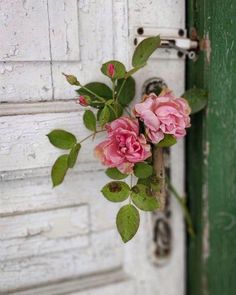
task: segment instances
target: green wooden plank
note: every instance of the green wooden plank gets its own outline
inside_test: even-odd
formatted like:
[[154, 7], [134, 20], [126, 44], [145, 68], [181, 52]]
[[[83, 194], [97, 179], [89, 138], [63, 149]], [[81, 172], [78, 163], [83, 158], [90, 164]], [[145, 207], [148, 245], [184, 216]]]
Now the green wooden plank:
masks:
[[[196, 238], [192, 240], [189, 236], [188, 245], [188, 259], [187, 264], [188, 268], [187, 277], [187, 294], [195, 295], [199, 295], [203, 294], [204, 268], [204, 263], [202, 255], [203, 233], [206, 222], [204, 219], [203, 205], [204, 169], [204, 146], [206, 141], [205, 138], [205, 111], [192, 116], [191, 125], [187, 139], [187, 194], [189, 198], [189, 205], [194, 227], [196, 234]], [[190, 88], [194, 86], [201, 88], [205, 88], [205, 82], [206, 71], [203, 52], [201, 52], [197, 61], [197, 62], [188, 61], [187, 68], [187, 87]], [[199, 36], [204, 36], [204, 1], [187, 1], [188, 21], [189, 29], [193, 28], [197, 28]]]
[[188, 86], [207, 87], [209, 92], [209, 103], [207, 112], [195, 115], [192, 121], [192, 127], [187, 142], [187, 165], [188, 181], [187, 188], [190, 199], [190, 207], [197, 235], [196, 239], [189, 241], [188, 256], [188, 295], [199, 295], [205, 294], [214, 295], [230, 295], [236, 294], [236, 282], [235, 278], [236, 264], [236, 149], [236, 121], [234, 117], [236, 112], [236, 29], [236, 1], [228, 0], [222, 1], [192, 0], [188, 8], [189, 26], [195, 25], [201, 37], [208, 34], [211, 42], [211, 61], [207, 61], [206, 54], [195, 63], [188, 63]]

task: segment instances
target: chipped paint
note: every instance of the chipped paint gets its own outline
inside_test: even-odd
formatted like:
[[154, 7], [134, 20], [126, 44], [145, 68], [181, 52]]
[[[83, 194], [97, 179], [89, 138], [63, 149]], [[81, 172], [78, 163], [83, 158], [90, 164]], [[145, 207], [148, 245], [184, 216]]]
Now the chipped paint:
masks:
[[[88, 141], [81, 150], [78, 167], [70, 173], [62, 186], [52, 190], [50, 176], [50, 167], [62, 151], [51, 148], [45, 135], [51, 130], [57, 128], [65, 128], [80, 138], [87, 136], [89, 132], [82, 127], [82, 111], [73, 103], [74, 89], [67, 85], [61, 72], [70, 72], [80, 76], [82, 84], [96, 79], [109, 83], [99, 70], [102, 62], [115, 57], [130, 66], [130, 57], [133, 50], [133, 39], [137, 26], [176, 28], [185, 28], [184, 1], [170, 0], [166, 1], [120, 0], [47, 0], [38, 1], [34, 0], [3, 0], [0, 7], [6, 15], [0, 17], [6, 21], [0, 34], [5, 36], [6, 42], [0, 47], [1, 68], [0, 91], [0, 101], [9, 102], [0, 106], [0, 138], [4, 139], [0, 148], [0, 223], [5, 229], [1, 233], [0, 293], [13, 293], [20, 289], [30, 294], [34, 293], [45, 294], [45, 288], [49, 288], [48, 295], [53, 288], [57, 294], [59, 285], [62, 293], [69, 294], [81, 287], [82, 277], [86, 277], [87, 286], [96, 286], [86, 292], [95, 295], [106, 290], [113, 295], [121, 291], [130, 295], [137, 294], [137, 290], [143, 294], [175, 294], [177, 288], [180, 295], [185, 294], [184, 225], [181, 210], [174, 201], [171, 205], [174, 230], [173, 239], [174, 247], [168, 264], [159, 268], [152, 265], [148, 259], [149, 251], [147, 244], [152, 228], [144, 220], [136, 239], [126, 247], [121, 242], [115, 228], [115, 217], [120, 204], [108, 203], [97, 194], [107, 180], [102, 168], [93, 157], [93, 146], [102, 139], [99, 134], [93, 145]], [[184, 60], [152, 58], [148, 66], [141, 75], [137, 74], [137, 97], [147, 77], [161, 76], [178, 95], [184, 91]], [[176, 181], [175, 185], [182, 194], [184, 188], [184, 167], [183, 142], [179, 142], [172, 155], [172, 174]], [[99, 290], [96, 285], [98, 281], [92, 274], [112, 273], [114, 269], [122, 269], [123, 276], [131, 284], [128, 292], [124, 281], [117, 285], [106, 286]], [[8, 60], [4, 60], [3, 55], [14, 53]], [[75, 287], [72, 291], [67, 289], [71, 281]], [[17, 43], [19, 51], [10, 51]], [[106, 285], [108, 281], [104, 280], [101, 285]], [[36, 284], [40, 289], [32, 289]], [[112, 283], [120, 278], [114, 277]], [[141, 253], [137, 259], [136, 253]]]
[[211, 42], [209, 38], [209, 33], [206, 33], [205, 37], [201, 40], [200, 41], [200, 50], [202, 50], [206, 52], [206, 57], [208, 65], [210, 63], [211, 53]]

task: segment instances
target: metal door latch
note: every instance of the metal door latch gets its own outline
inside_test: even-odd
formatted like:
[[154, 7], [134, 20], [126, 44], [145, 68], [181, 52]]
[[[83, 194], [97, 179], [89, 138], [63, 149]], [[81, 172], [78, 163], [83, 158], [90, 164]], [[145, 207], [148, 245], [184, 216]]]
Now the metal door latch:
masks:
[[175, 38], [177, 37], [170, 38], [172, 37], [167, 37], [161, 36], [161, 48], [172, 48], [182, 53], [188, 57], [190, 59], [195, 59], [196, 57], [196, 52], [199, 46], [198, 41], [194, 41], [188, 38], [180, 37]]
[[194, 60], [197, 56], [197, 54], [199, 50], [199, 40], [195, 38], [187, 38], [187, 34], [186, 30], [182, 29], [155, 28], [151, 27], [139, 27], [136, 31], [136, 37], [134, 40], [135, 45], [139, 44], [142, 40], [148, 37], [159, 35], [161, 39], [161, 43], [160, 48], [167, 49], [174, 49], [178, 51], [178, 55], [179, 57], [186, 56], [190, 59]]

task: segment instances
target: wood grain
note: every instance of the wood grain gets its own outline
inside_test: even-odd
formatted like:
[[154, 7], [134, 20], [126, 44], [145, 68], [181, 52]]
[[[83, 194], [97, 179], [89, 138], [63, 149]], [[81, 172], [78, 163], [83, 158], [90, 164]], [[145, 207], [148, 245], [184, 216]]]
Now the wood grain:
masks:
[[188, 170], [189, 180], [188, 189], [191, 200], [190, 204], [197, 234], [196, 240], [190, 242], [189, 253], [189, 293], [199, 295], [206, 294], [213, 295], [224, 294], [231, 295], [235, 294], [236, 284], [235, 278], [236, 242], [235, 230], [236, 226], [236, 173], [235, 166], [236, 158], [235, 147], [236, 129], [235, 118], [236, 103], [235, 99], [236, 93], [235, 89], [236, 77], [235, 71], [236, 63], [236, 56], [235, 45], [236, 35], [234, 31], [236, 6], [234, 1], [199, 1], [191, 1], [190, 9], [191, 13], [190, 24], [196, 26], [199, 35], [210, 39], [211, 53], [209, 57], [209, 51], [201, 54], [197, 63], [190, 66], [189, 71], [190, 77], [189, 86], [207, 87], [209, 94], [209, 103], [206, 111], [193, 117], [188, 146]]
[[[83, 247], [79, 249], [76, 247], [69, 250], [56, 252], [42, 255], [16, 259], [1, 262], [0, 268], [1, 272], [0, 281], [0, 294], [4, 294], [11, 291], [18, 289], [34, 287], [38, 286], [46, 281], [49, 284], [58, 281], [90, 274], [95, 273], [98, 268], [100, 272], [114, 269], [120, 267], [122, 263], [122, 251], [121, 244], [114, 238], [116, 235], [116, 230], [111, 230], [98, 233], [95, 233], [90, 236], [91, 242], [90, 247]], [[101, 242], [106, 239], [106, 243]]]

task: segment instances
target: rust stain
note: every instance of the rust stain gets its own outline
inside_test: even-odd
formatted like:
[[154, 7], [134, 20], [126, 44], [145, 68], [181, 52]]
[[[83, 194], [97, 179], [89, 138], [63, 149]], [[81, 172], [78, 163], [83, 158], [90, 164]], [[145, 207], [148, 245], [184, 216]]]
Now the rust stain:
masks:
[[209, 37], [209, 33], [208, 33], [202, 38], [199, 36], [197, 31], [194, 27], [190, 29], [190, 39], [194, 41], [198, 41], [199, 42], [199, 46], [198, 50], [203, 51], [206, 53], [206, 58], [208, 63], [210, 63], [211, 51], [211, 43]]
[[199, 43], [200, 50], [205, 51], [206, 53], [206, 58], [208, 63], [210, 63], [211, 51], [211, 43], [209, 37], [209, 33], [207, 33], [205, 37], [206, 38], [204, 38], [200, 40], [200, 45]]

